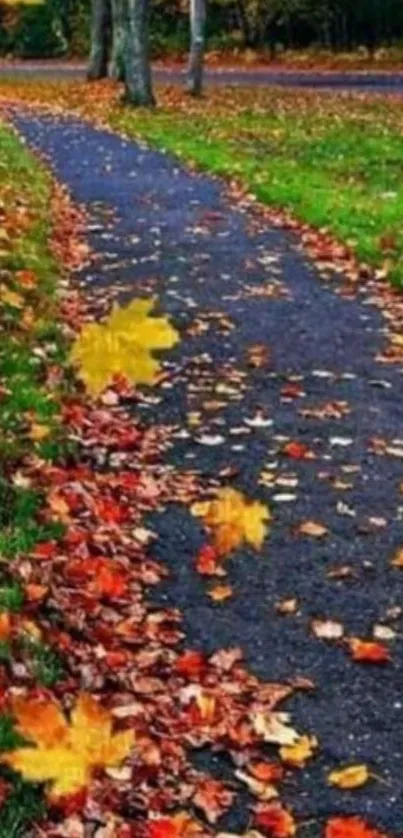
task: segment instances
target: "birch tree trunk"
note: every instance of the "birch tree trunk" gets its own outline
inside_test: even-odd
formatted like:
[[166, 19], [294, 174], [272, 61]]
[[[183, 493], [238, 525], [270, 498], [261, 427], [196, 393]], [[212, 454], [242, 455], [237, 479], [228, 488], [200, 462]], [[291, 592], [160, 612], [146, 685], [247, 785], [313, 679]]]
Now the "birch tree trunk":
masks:
[[189, 93], [195, 96], [199, 96], [202, 94], [203, 82], [203, 72], [205, 41], [206, 0], [190, 0], [191, 49], [190, 54], [188, 84], [187, 88]]
[[110, 74], [112, 78], [118, 81], [123, 81], [125, 76], [125, 48], [128, 22], [127, 17], [126, 0], [112, 0], [112, 53], [110, 70]]
[[127, 4], [127, 33], [125, 47], [125, 101], [135, 106], [153, 106], [155, 102], [152, 89], [151, 69], [149, 55], [149, 0], [124, 0]]
[[109, 45], [110, 11], [109, 0], [92, 0], [91, 46], [89, 62], [87, 72], [87, 78], [90, 80], [96, 80], [106, 77], [108, 73]]

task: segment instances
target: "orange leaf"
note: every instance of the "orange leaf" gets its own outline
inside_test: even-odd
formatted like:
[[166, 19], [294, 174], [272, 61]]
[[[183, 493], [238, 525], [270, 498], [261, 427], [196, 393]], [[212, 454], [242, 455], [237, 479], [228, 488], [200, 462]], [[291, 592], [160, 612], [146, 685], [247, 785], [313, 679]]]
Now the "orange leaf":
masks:
[[222, 602], [229, 598], [233, 596], [233, 589], [228, 585], [218, 585], [208, 591], [208, 596], [215, 602]]
[[400, 568], [403, 568], [403, 547], [402, 547], [398, 549], [391, 562], [392, 566]]
[[279, 802], [274, 802], [258, 809], [254, 815], [255, 825], [264, 830], [270, 838], [292, 838], [296, 833], [296, 825], [293, 817]]
[[314, 455], [313, 453], [306, 444], [294, 441], [285, 444], [282, 450], [284, 454], [293, 459], [313, 459]]
[[196, 560], [196, 568], [199, 573], [203, 575], [218, 575], [223, 573], [218, 563], [219, 559], [219, 556], [216, 549], [210, 545], [205, 545], [200, 550]]
[[32, 289], [36, 287], [38, 283], [38, 279], [36, 274], [30, 270], [21, 270], [16, 272], [15, 276], [17, 283], [26, 289]]
[[11, 623], [10, 616], [8, 612], [2, 612], [0, 615], [0, 642], [7, 641], [10, 635], [11, 629]]
[[104, 565], [94, 579], [93, 588], [96, 593], [100, 596], [104, 596], [110, 598], [119, 598], [127, 591], [127, 582], [124, 575]]
[[350, 638], [347, 642], [352, 659], [357, 662], [377, 664], [384, 664], [390, 661], [391, 657], [389, 649], [381, 643], [369, 641], [364, 641], [358, 638]]
[[359, 817], [334, 817], [329, 820], [326, 826], [325, 834], [325, 838], [387, 838], [386, 834], [370, 826]]
[[161, 818], [151, 821], [147, 824], [147, 838], [190, 838], [195, 835], [201, 833], [199, 825], [186, 812], [181, 812], [171, 817]]
[[248, 768], [249, 773], [258, 780], [264, 782], [272, 782], [281, 781], [284, 775], [284, 767], [276, 763], [264, 762], [263, 761], [251, 765]]
[[316, 538], [320, 538], [325, 536], [328, 532], [328, 530], [325, 526], [320, 523], [311, 520], [307, 520], [301, 524], [298, 528], [298, 533]]

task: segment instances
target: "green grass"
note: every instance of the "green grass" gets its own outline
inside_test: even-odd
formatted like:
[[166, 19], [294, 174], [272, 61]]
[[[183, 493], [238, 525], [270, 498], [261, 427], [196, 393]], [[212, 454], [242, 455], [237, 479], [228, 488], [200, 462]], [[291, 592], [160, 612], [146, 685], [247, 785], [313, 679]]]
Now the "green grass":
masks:
[[[27, 151], [12, 131], [0, 124], [0, 559], [3, 563], [0, 569], [0, 611], [16, 615], [24, 606], [24, 590], [8, 571], [6, 560], [28, 553], [40, 542], [61, 536], [62, 528], [59, 524], [41, 522], [41, 512], [45, 503], [44, 493], [31, 486], [25, 468], [26, 458], [35, 456], [50, 460], [60, 458], [66, 450], [59, 415], [62, 390], [51, 389], [46, 381], [49, 364], [64, 364], [66, 348], [56, 321], [55, 289], [59, 271], [49, 245], [52, 228], [51, 205], [51, 181], [46, 172]], [[12, 664], [22, 661], [34, 683], [49, 688], [63, 677], [63, 667], [58, 655], [41, 640], [22, 633], [0, 643], [0, 664], [10, 673]], [[11, 771], [2, 767], [0, 776], [11, 783], [11, 791], [0, 809], [0, 838], [20, 838], [43, 813], [41, 788], [23, 782]], [[0, 751], [16, 748], [20, 742], [9, 716], [0, 714]], [[31, 272], [32, 287], [25, 287], [20, 271]], [[33, 431], [45, 428], [45, 437]]]
[[[5, 293], [5, 301], [0, 302], [0, 386], [2, 390], [0, 403], [0, 558], [9, 558], [31, 549], [39, 541], [53, 536], [56, 528], [39, 524], [36, 517], [43, 498], [35, 491], [12, 485], [12, 477], [25, 455], [34, 453], [44, 458], [55, 458], [62, 453], [64, 446], [58, 418], [60, 393], [49, 389], [46, 383], [47, 364], [63, 362], [65, 350], [62, 340], [54, 322], [55, 312], [54, 292], [58, 269], [49, 247], [52, 224], [50, 204], [51, 196], [51, 183], [48, 175], [9, 129], [0, 125], [0, 298]], [[32, 272], [36, 282], [31, 290], [21, 287], [18, 271]], [[33, 439], [30, 430], [33, 425], [45, 426], [48, 436], [40, 440]], [[9, 291], [22, 297], [23, 304], [16, 307], [8, 303]], [[27, 310], [31, 312], [31, 320], [21, 329], [21, 320]]]
[[357, 96], [320, 94], [292, 91], [210, 91], [205, 102], [188, 105], [170, 93], [162, 101], [163, 107], [155, 112], [124, 110], [116, 105], [110, 109], [107, 118], [112, 127], [168, 151], [206, 171], [238, 179], [265, 204], [289, 210], [302, 220], [316, 227], [326, 227], [341, 241], [350, 245], [361, 260], [377, 268], [386, 268], [392, 281], [403, 287], [403, 162], [402, 121], [399, 102]]

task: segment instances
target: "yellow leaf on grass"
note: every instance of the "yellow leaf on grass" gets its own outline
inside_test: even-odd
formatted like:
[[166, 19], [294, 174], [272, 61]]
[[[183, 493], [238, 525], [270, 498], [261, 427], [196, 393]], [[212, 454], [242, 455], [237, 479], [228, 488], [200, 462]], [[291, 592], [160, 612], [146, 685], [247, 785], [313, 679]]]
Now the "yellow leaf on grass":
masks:
[[39, 699], [35, 700], [15, 699], [13, 706], [13, 714], [17, 721], [16, 729], [23, 736], [32, 742], [34, 746], [21, 747], [12, 752], [1, 755], [0, 761], [22, 774], [24, 778], [33, 782], [50, 782], [49, 798], [56, 800], [61, 797], [72, 795], [87, 786], [94, 770], [119, 765], [128, 755], [134, 742], [134, 735], [132, 731], [112, 734], [112, 716], [91, 695], [83, 693], [78, 698], [69, 723], [58, 703]]
[[195, 515], [203, 518], [204, 523], [212, 532], [214, 546], [219, 554], [223, 556], [240, 546], [244, 541], [257, 549], [261, 549], [268, 529], [267, 525], [271, 518], [269, 509], [259, 502], [250, 500], [237, 490], [230, 488], [224, 488], [219, 491], [216, 498], [212, 501], [193, 505], [192, 510]]
[[347, 767], [343, 769], [332, 771], [327, 778], [330, 784], [342, 789], [353, 789], [363, 786], [370, 778], [370, 774], [368, 768], [364, 763]]
[[39, 423], [32, 423], [29, 435], [32, 440], [36, 442], [40, 442], [50, 436], [51, 429], [48, 425], [44, 425]]
[[72, 348], [71, 361], [78, 366], [80, 376], [93, 395], [99, 395], [106, 386], [112, 383], [115, 376], [123, 375], [133, 384], [154, 384], [160, 369], [160, 363], [151, 353], [156, 350], [163, 350], [173, 347], [179, 340], [178, 334], [165, 317], [153, 317], [151, 313], [155, 300], [135, 300], [123, 309], [115, 306], [105, 324], [89, 324], [85, 326]]
[[280, 756], [283, 761], [284, 762], [295, 767], [303, 767], [308, 760], [313, 756], [318, 747], [318, 741], [316, 737], [304, 735], [299, 738], [295, 744], [284, 746], [280, 748]]
[[6, 304], [14, 308], [21, 309], [24, 305], [24, 300], [22, 296], [17, 293], [7, 289], [1, 289], [1, 302]]

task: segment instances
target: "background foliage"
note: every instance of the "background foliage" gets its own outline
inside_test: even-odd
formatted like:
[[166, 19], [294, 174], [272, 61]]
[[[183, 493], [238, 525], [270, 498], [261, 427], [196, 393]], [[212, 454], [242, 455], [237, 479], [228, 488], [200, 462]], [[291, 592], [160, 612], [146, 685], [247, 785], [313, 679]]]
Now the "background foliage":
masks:
[[[371, 54], [383, 47], [399, 46], [399, 39], [403, 39], [403, 4], [400, 0], [326, 0], [210, 0], [208, 20], [208, 42], [210, 51], [223, 48], [265, 49], [272, 55], [286, 49], [322, 48], [347, 51], [361, 47]], [[88, 50], [90, 7], [90, 0], [45, 0], [42, 6], [10, 7], [4, 0], [0, 0], [0, 53], [28, 57], [55, 57], [63, 55], [85, 56]], [[152, 43], [154, 56], [175, 55], [184, 52], [188, 45], [188, 25], [186, 0], [152, 0]]]

